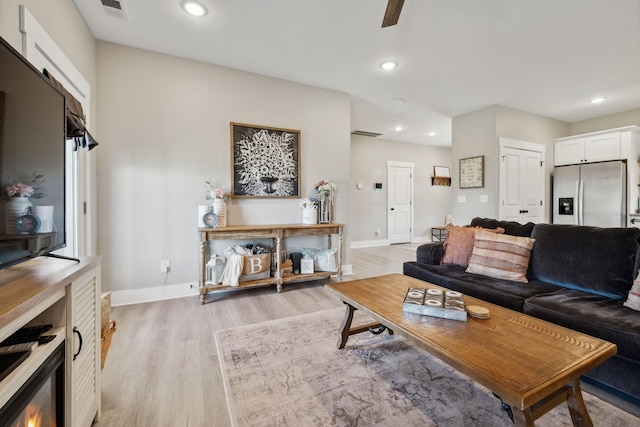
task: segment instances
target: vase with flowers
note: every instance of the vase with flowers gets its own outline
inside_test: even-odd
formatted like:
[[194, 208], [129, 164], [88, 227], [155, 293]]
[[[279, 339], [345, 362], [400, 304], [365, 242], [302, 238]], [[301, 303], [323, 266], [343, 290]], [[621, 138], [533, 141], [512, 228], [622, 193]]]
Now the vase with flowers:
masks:
[[18, 234], [19, 232], [16, 227], [16, 222], [17, 218], [32, 211], [33, 205], [30, 198], [40, 198], [44, 196], [40, 189], [45, 180], [44, 176], [34, 172], [28, 183], [20, 182], [14, 183], [12, 177], [8, 175], [9, 184], [6, 188], [6, 193], [9, 199], [5, 205], [5, 213], [6, 223], [5, 232], [8, 234]]
[[216, 215], [218, 220], [217, 225], [219, 227], [223, 227], [227, 225], [227, 209], [225, 201], [227, 197], [227, 193], [223, 190], [210, 179], [207, 179], [204, 184], [206, 189], [205, 198], [208, 200], [213, 200], [212, 205], [212, 210]]
[[334, 214], [333, 212], [334, 208], [336, 185], [332, 182], [325, 180], [323, 180], [316, 182], [315, 189], [319, 206], [319, 223], [332, 223]]

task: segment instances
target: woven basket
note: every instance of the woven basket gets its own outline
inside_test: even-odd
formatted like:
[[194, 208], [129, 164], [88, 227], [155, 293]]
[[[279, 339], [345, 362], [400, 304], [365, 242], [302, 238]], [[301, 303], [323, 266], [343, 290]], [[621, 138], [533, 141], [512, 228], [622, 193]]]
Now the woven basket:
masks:
[[116, 320], [111, 320], [106, 324], [102, 330], [101, 335], [101, 369], [104, 369], [105, 362], [107, 355], [111, 342], [112, 337], [116, 330]]

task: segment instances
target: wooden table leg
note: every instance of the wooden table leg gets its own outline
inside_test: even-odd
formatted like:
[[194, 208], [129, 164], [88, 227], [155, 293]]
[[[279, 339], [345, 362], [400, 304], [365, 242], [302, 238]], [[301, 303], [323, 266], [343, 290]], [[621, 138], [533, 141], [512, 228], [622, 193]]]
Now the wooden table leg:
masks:
[[574, 426], [579, 427], [592, 427], [593, 423], [588, 413], [582, 397], [581, 389], [579, 379], [576, 379], [571, 385], [571, 392], [567, 399], [567, 403]]
[[534, 427], [534, 417], [530, 408], [524, 410], [520, 410], [516, 408], [512, 408], [514, 419], [514, 423], [515, 427]]
[[346, 303], [345, 302], [346, 309], [345, 316], [340, 327], [340, 337], [338, 343], [338, 348], [343, 350], [350, 335], [351, 322], [352, 323], [354, 313], [356, 309], [352, 306]]
[[345, 316], [340, 327], [340, 336], [337, 347], [342, 350], [345, 346], [349, 336], [365, 332], [369, 332], [376, 335], [380, 334], [386, 330], [391, 336], [395, 333], [390, 329], [378, 322], [372, 322], [351, 328], [354, 313], [357, 309], [346, 302], [344, 302], [346, 309]]

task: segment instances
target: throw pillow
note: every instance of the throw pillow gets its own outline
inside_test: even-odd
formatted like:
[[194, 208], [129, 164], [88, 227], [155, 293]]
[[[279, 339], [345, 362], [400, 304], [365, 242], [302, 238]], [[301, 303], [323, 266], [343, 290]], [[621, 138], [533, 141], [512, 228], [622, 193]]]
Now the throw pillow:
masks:
[[[460, 226], [456, 226], [452, 224], [448, 224], [445, 229], [444, 254], [440, 264], [452, 264], [464, 267], [468, 266], [472, 251], [475, 237], [475, 231], [481, 228], [473, 228]], [[489, 232], [496, 233], [504, 233], [504, 228], [498, 228], [494, 229], [482, 229]]]
[[303, 248], [299, 251], [303, 254], [301, 255], [309, 254], [313, 258], [314, 262], [314, 267], [315, 271], [332, 272], [337, 272], [337, 264], [336, 260], [337, 248], [327, 249], [323, 249]]
[[497, 278], [526, 283], [528, 282], [526, 275], [528, 267], [530, 256], [535, 240], [531, 238], [491, 233], [479, 229], [476, 233], [471, 257], [466, 271], [470, 273], [474, 273]]
[[629, 292], [628, 297], [624, 305], [629, 308], [640, 312], [640, 271], [638, 277], [634, 281], [631, 289]]

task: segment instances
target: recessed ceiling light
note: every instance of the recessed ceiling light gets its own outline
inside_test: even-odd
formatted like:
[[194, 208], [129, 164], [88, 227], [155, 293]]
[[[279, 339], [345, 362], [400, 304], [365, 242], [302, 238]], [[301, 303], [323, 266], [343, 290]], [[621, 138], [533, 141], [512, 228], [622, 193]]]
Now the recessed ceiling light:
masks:
[[595, 97], [597, 98], [592, 98], [589, 102], [592, 104], [599, 104], [605, 101], [606, 98], [602, 97]]
[[398, 63], [395, 61], [385, 61], [380, 64], [380, 68], [386, 71], [389, 71], [397, 67]]
[[395, 131], [399, 131], [398, 132], [403, 130], [403, 127], [400, 125], [396, 125], [394, 128]]
[[201, 17], [206, 15], [207, 11], [206, 7], [202, 4], [198, 2], [189, 0], [190, 1], [182, 1], [182, 8], [189, 14], [196, 17]]
[[400, 98], [394, 98], [392, 101], [396, 104], [403, 104], [407, 103], [407, 100], [403, 98], [399, 97]]
[[431, 132], [427, 135], [431, 137], [432, 137], [436, 135], [436, 132]]

